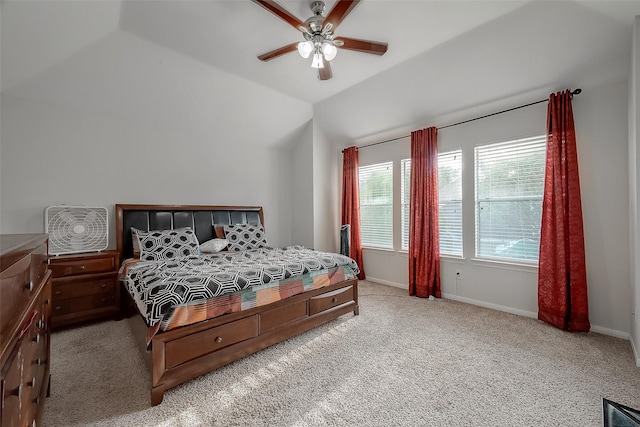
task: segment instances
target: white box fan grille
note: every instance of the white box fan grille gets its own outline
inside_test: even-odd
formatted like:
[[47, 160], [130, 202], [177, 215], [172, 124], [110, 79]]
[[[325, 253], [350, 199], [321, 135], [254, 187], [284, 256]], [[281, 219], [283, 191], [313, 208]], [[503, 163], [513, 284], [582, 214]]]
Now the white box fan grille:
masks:
[[108, 210], [104, 207], [74, 206], [64, 205], [60, 206], [50, 206], [45, 209], [45, 230], [49, 235], [49, 255], [104, 251], [108, 246]]

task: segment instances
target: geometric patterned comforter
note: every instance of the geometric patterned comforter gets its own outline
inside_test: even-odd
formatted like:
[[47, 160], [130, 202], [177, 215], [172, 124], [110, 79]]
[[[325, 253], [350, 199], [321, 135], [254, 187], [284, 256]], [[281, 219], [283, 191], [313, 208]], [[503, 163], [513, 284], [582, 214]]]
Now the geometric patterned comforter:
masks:
[[140, 261], [127, 267], [124, 278], [126, 286], [136, 302], [149, 327], [156, 325], [172, 313], [175, 307], [196, 304], [217, 297], [263, 286], [272, 286], [292, 278], [343, 267], [353, 272], [354, 277], [360, 272], [357, 263], [350, 258], [339, 254], [315, 251], [301, 246], [290, 246], [285, 248], [265, 248], [234, 252], [226, 252], [185, 257], [162, 261]]

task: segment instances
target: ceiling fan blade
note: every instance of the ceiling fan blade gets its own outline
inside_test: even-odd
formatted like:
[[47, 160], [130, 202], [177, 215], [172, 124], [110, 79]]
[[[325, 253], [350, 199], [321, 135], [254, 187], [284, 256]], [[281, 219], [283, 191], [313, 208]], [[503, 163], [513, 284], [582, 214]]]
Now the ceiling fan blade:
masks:
[[293, 15], [273, 0], [251, 0], [255, 3], [261, 6], [272, 13], [280, 18], [295, 28], [301, 31], [307, 32], [311, 31], [309, 25], [305, 23]]
[[262, 61], [268, 61], [276, 58], [287, 53], [297, 50], [298, 43], [296, 42], [291, 44], [290, 44], [274, 50], [263, 54], [257, 57]]
[[319, 80], [328, 80], [332, 78], [332, 72], [329, 60], [324, 62], [324, 67], [318, 69], [318, 76]]
[[336, 46], [342, 49], [352, 50], [361, 52], [366, 53], [378, 55], [382, 55], [387, 52], [388, 45], [387, 43], [343, 37], [336, 37], [335, 40], [343, 42], [343, 45], [336, 44]]
[[361, 0], [338, 0], [332, 9], [326, 17], [323, 22], [323, 29], [329, 24], [331, 24], [330, 30], [335, 32], [335, 29], [344, 19], [357, 5]]

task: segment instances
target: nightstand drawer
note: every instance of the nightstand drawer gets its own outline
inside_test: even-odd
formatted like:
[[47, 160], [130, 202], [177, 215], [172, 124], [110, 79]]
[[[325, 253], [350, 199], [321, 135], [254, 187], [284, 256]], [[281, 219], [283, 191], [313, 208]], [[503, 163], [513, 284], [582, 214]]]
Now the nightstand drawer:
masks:
[[109, 257], [90, 259], [83, 259], [64, 261], [59, 261], [52, 259], [49, 267], [52, 271], [54, 278], [76, 275], [88, 274], [113, 271], [116, 267], [114, 257], [109, 256]]
[[115, 294], [100, 294], [98, 295], [91, 295], [72, 298], [54, 302], [53, 307], [52, 314], [54, 317], [66, 314], [87, 311], [100, 308], [110, 307], [115, 304]]
[[99, 276], [94, 276], [89, 280], [83, 277], [75, 277], [67, 279], [58, 279], [54, 280], [52, 290], [54, 303], [64, 299], [73, 298], [82, 296], [102, 294], [113, 294], [116, 285], [114, 273], [107, 273]]

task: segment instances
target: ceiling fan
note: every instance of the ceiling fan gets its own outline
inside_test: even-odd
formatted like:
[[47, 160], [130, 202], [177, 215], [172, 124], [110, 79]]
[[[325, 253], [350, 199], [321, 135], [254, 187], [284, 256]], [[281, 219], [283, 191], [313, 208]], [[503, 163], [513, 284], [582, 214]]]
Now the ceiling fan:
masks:
[[261, 61], [268, 61], [290, 52], [297, 50], [304, 59], [313, 54], [312, 67], [318, 69], [318, 79], [327, 80], [332, 77], [330, 62], [337, 55], [337, 48], [378, 55], [383, 55], [387, 50], [387, 43], [343, 37], [337, 37], [333, 33], [338, 26], [361, 0], [338, 0], [327, 16], [323, 16], [325, 5], [323, 1], [312, 1], [311, 6], [313, 16], [303, 22], [289, 12], [273, 0], [251, 0], [271, 12], [301, 32], [305, 40], [300, 42], [296, 42], [257, 56]]

